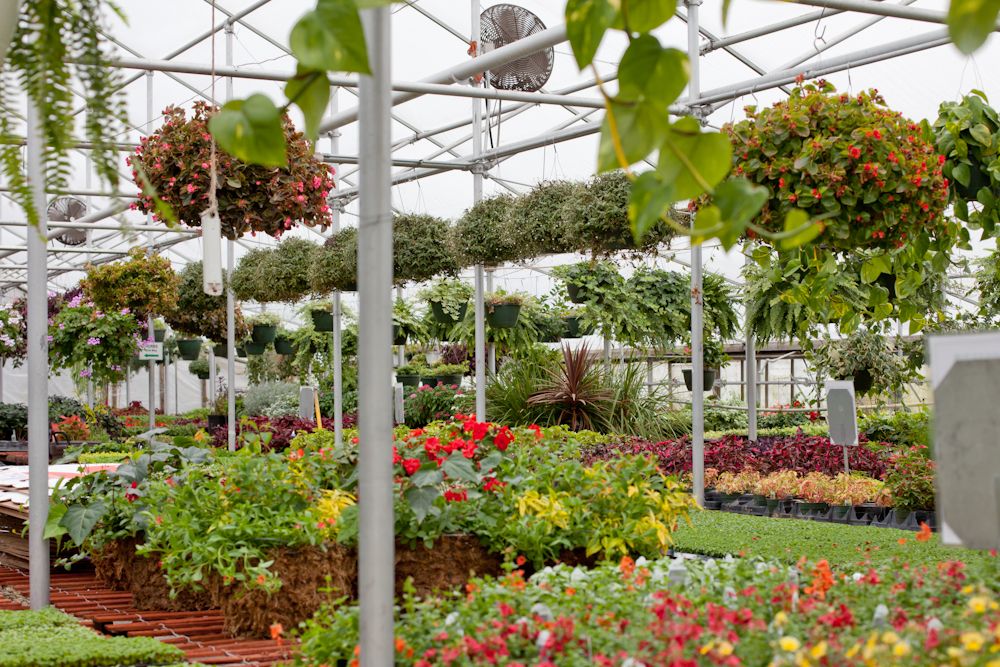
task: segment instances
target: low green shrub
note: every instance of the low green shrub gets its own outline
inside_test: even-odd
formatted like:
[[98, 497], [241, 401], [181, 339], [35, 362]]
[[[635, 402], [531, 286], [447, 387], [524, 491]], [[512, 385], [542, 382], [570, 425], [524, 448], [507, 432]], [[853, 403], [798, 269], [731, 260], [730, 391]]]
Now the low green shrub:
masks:
[[914, 446], [926, 446], [928, 455], [933, 455], [930, 427], [930, 416], [928, 412], [874, 412], [862, 414], [859, 418], [858, 423], [859, 431], [867, 436], [870, 441], [889, 442], [901, 448], [906, 448]]
[[132, 452], [88, 452], [77, 455], [77, 462], [81, 464], [102, 464], [119, 463], [132, 458], [135, 454]]
[[279, 403], [284, 406], [294, 399], [295, 408], [290, 412], [282, 412], [281, 415], [295, 413], [298, 408], [299, 385], [288, 382], [265, 382], [248, 387], [244, 395], [244, 404], [245, 414], [249, 416], [267, 415], [272, 416], [281, 416], [271, 414], [273, 406]]
[[102, 636], [80, 625], [78, 620], [55, 609], [49, 608], [37, 611], [0, 611], [0, 667], [146, 667], [176, 664], [183, 661], [184, 655], [180, 649], [153, 638], [145, 637], [130, 638]]

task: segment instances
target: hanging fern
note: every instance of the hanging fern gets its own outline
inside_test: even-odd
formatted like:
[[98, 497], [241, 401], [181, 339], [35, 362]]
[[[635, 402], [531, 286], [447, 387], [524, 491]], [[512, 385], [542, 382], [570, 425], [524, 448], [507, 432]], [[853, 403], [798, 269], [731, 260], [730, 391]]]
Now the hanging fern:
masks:
[[108, 65], [110, 53], [102, 33], [106, 31], [105, 7], [125, 20], [119, 8], [107, 0], [25, 0], [22, 4], [18, 25], [0, 75], [0, 168], [12, 191], [14, 199], [25, 210], [31, 224], [37, 224], [38, 218], [32, 199], [32, 189], [24, 173], [20, 147], [26, 134], [19, 108], [22, 94], [27, 94], [37, 107], [45, 172], [45, 189], [50, 192], [67, 189], [71, 172], [69, 152], [75, 141], [74, 88], [81, 91], [84, 101], [83, 138], [91, 144], [90, 157], [99, 178], [116, 191], [118, 183], [118, 154], [113, 142], [127, 127], [127, 112], [120, 70]]

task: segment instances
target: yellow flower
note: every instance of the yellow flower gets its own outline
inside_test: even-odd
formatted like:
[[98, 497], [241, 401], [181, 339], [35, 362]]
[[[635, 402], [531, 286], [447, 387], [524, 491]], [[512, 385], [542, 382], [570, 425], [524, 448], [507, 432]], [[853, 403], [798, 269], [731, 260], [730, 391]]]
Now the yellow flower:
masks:
[[719, 655], [723, 657], [727, 657], [731, 655], [734, 651], [734, 647], [728, 641], [723, 641], [717, 647], [716, 651]]
[[893, 646], [893, 655], [897, 657], [902, 657], [908, 655], [910, 652], [910, 646], [904, 641], [900, 641]]
[[813, 658], [820, 659], [826, 655], [827, 651], [827, 643], [824, 639], [810, 649], [810, 654]]
[[889, 631], [885, 631], [881, 637], [881, 641], [886, 644], [896, 644], [899, 640], [898, 636], [895, 632]]
[[982, 649], [985, 641], [984, 636], [977, 631], [963, 633], [960, 637], [961, 641], [965, 649], [969, 651], [978, 651]]
[[787, 623], [788, 619], [787, 615], [784, 611], [780, 611], [773, 617], [773, 622], [775, 626], [780, 627]]
[[857, 655], [861, 648], [861, 644], [855, 644], [849, 649], [845, 652], [845, 657], [849, 659], [853, 658]]
[[779, 641], [779, 645], [782, 650], [789, 652], [797, 651], [801, 646], [799, 640], [793, 637], [786, 636], [781, 638]]
[[711, 642], [708, 643], [700, 648], [700, 652], [702, 655], [706, 655], [711, 652], [714, 646], [715, 645]]
[[987, 610], [989, 606], [989, 600], [984, 596], [977, 596], [970, 599], [968, 603], [969, 608], [975, 612], [983, 615]]

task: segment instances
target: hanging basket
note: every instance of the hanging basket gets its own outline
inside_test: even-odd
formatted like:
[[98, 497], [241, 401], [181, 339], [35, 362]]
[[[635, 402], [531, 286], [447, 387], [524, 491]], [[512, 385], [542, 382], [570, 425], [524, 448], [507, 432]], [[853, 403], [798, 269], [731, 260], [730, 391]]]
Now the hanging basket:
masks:
[[572, 303], [579, 304], [586, 303], [586, 299], [582, 292], [581, 288], [579, 285], [572, 283], [566, 283], [566, 287], [569, 299]]
[[292, 340], [285, 336], [277, 336], [274, 341], [274, 346], [276, 353], [287, 356], [295, 354], [295, 348]]
[[393, 325], [393, 345], [398, 346], [405, 346], [407, 341], [407, 335], [400, 325]]
[[860, 395], [866, 394], [872, 389], [873, 383], [873, 377], [870, 371], [866, 369], [863, 369], [856, 372], [852, 378], [856, 393]]
[[[703, 390], [707, 392], [711, 391], [715, 382], [716, 372], [714, 369], [705, 369], [703, 372]], [[692, 391], [693, 379], [692, 369], [683, 369], [682, 372], [687, 390]]]
[[154, 342], [160, 343], [164, 342], [166, 332], [165, 328], [153, 328], [153, 338]]
[[564, 331], [563, 338], [577, 338], [581, 337], [581, 317], [570, 316], [570, 317], [563, 317], [564, 327]]
[[213, 351], [215, 356], [221, 358], [228, 358], [228, 345], [225, 343], [218, 343], [213, 346]]
[[431, 301], [430, 304], [434, 320], [439, 323], [444, 324], [453, 324], [464, 319], [466, 315], [468, 304], [463, 304], [458, 308], [458, 317], [452, 317], [451, 314], [445, 311], [441, 303], [436, 301]]
[[240, 358], [246, 358], [246, 352], [245, 347], [241, 345], [237, 345], [235, 348], [236, 356]]
[[266, 349], [266, 344], [253, 342], [254, 341], [247, 341], [245, 344], [245, 349], [248, 355], [256, 356], [263, 355]]
[[177, 342], [179, 354], [182, 360], [193, 361], [198, 359], [200, 354], [202, 343], [201, 339], [179, 339]]
[[315, 330], [321, 332], [332, 332], [334, 327], [334, 320], [333, 315], [331, 312], [320, 310], [312, 310], [310, 313]]
[[521, 308], [521, 304], [501, 304], [490, 307], [486, 315], [487, 322], [492, 328], [503, 329], [509, 329], [516, 326]]
[[421, 379], [419, 375], [406, 375], [396, 374], [396, 381], [400, 384], [405, 387], [418, 387]]
[[273, 342], [277, 334], [277, 329], [276, 325], [258, 324], [254, 324], [251, 333], [251, 338], [253, 342], [266, 345]]

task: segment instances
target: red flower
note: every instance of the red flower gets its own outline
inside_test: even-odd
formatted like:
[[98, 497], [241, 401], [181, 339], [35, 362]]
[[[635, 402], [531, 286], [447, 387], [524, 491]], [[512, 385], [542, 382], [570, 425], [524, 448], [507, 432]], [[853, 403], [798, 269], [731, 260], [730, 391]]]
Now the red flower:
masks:
[[527, 428], [534, 431], [536, 440], [541, 440], [543, 436], [541, 427], [536, 424], [530, 424]]
[[404, 469], [408, 475], [412, 475], [421, 468], [421, 463], [419, 459], [411, 458], [402, 460], [402, 465]]
[[462, 489], [456, 491], [448, 489], [444, 493], [444, 497], [447, 502], [459, 502], [467, 500], [468, 496], [466, 490]]
[[508, 426], [503, 426], [494, 438], [494, 444], [499, 451], [506, 451], [510, 443], [514, 441], [514, 436]]
[[853, 145], [848, 148], [849, 155], [854, 159], [858, 159], [861, 155], [861, 150]]

